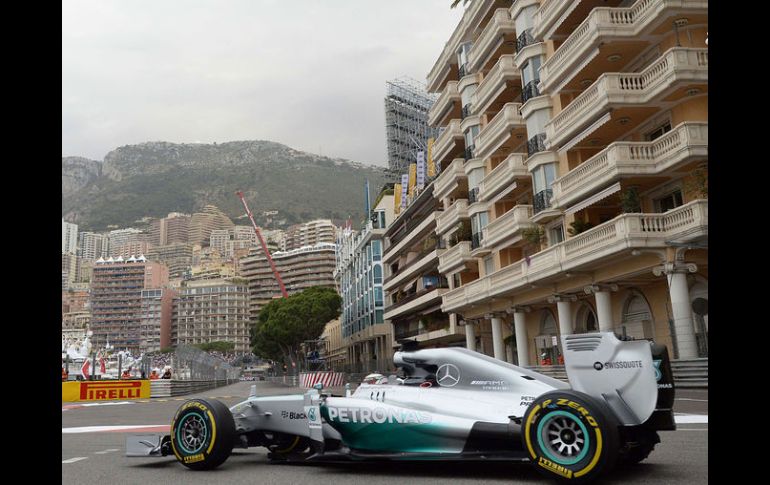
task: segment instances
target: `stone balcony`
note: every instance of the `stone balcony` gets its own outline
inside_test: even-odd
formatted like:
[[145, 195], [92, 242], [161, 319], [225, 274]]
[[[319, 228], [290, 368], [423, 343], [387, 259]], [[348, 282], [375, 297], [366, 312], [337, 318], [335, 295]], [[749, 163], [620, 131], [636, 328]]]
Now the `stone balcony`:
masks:
[[443, 166], [449, 161], [449, 157], [451, 157], [456, 150], [456, 144], [463, 143], [463, 134], [460, 127], [460, 119], [452, 119], [449, 124], [437, 138], [433, 146], [433, 160]]
[[459, 109], [461, 101], [461, 97], [458, 88], [458, 81], [449, 81], [446, 85], [437, 99], [428, 112], [428, 124], [431, 126], [438, 126], [449, 114], [449, 119], [456, 118], [460, 116], [452, 116], [452, 112], [457, 111], [459, 115]]
[[445, 249], [435, 249], [423, 255], [416, 256], [414, 260], [410, 261], [403, 265], [396, 274], [392, 275], [385, 280], [383, 285], [383, 289], [388, 292], [409, 280], [417, 276], [430, 267], [434, 266]]
[[[618, 40], [643, 38], [647, 32], [656, 28], [662, 19], [679, 11], [684, 14], [690, 11], [707, 11], [708, 2], [704, 0], [639, 0], [631, 6], [624, 8], [599, 7], [594, 9], [540, 68], [540, 92], [552, 92], [576, 74], [598, 54], [600, 46]], [[546, 12], [550, 15], [565, 7], [554, 5], [559, 2], [550, 1], [540, 9], [541, 17], [546, 17]], [[544, 29], [541, 23], [536, 32], [542, 35]]]
[[469, 218], [468, 209], [468, 199], [457, 199], [450, 207], [439, 214], [436, 219], [436, 234], [441, 236], [448, 232], [460, 222]]
[[520, 86], [521, 80], [521, 72], [514, 63], [514, 55], [508, 54], [500, 57], [499, 59], [479, 85], [475, 94], [471, 99], [472, 110], [474, 114], [482, 114], [512, 85]]
[[506, 246], [521, 239], [523, 230], [536, 226], [531, 221], [533, 213], [533, 207], [530, 205], [517, 205], [507, 212], [489, 223], [483, 230], [484, 235], [483, 240], [483, 244], [488, 248], [501, 247]]
[[658, 175], [689, 162], [708, 159], [708, 122], [684, 122], [671, 131], [651, 142], [615, 142], [597, 154], [553, 182], [553, 191], [552, 206], [564, 207], [580, 201], [621, 178], [629, 177]]
[[480, 183], [478, 197], [479, 201], [489, 201], [504, 189], [508, 188], [514, 183], [517, 178], [530, 180], [531, 176], [527, 169], [524, 165], [527, 155], [523, 153], [511, 153], [507, 158], [485, 176]]
[[435, 199], [440, 200], [449, 195], [458, 187], [460, 180], [467, 178], [464, 168], [464, 158], [456, 158], [445, 168], [440, 173], [434, 181], [434, 190], [433, 195]]
[[622, 214], [573, 238], [550, 247], [532, 256], [529, 261], [522, 260], [496, 271], [485, 277], [450, 291], [443, 296], [442, 311], [463, 313], [468, 309], [493, 297], [509, 296], [517, 291], [539, 283], [546, 278], [554, 277], [565, 272], [578, 270], [587, 271], [594, 265], [606, 262], [608, 257], [629, 250], [647, 248], [664, 248], [673, 243], [684, 244], [708, 237], [708, 200], [696, 200], [665, 213], [635, 214]]
[[436, 288], [429, 291], [414, 295], [400, 302], [388, 306], [385, 310], [384, 319], [389, 320], [406, 315], [408, 315], [422, 308], [441, 303], [443, 295], [449, 290], [445, 288]]
[[663, 54], [659, 59], [639, 73], [604, 73], [589, 87], [546, 124], [546, 149], [553, 149], [559, 147], [586, 126], [612, 111], [617, 111], [622, 108], [648, 104], [657, 97], [676, 89], [680, 84], [693, 83], [703, 84], [708, 82], [708, 49], [674, 47]]
[[438, 271], [443, 275], [448, 275], [464, 269], [466, 263], [475, 259], [470, 255], [471, 251], [471, 241], [461, 241], [450, 248], [446, 250], [439, 257]]
[[494, 13], [492, 17], [476, 40], [468, 55], [468, 69], [472, 72], [480, 70], [484, 65], [492, 53], [507, 39], [515, 41], [515, 24], [510, 15], [509, 9], [503, 8], [499, 8]]
[[475, 158], [485, 159], [490, 156], [510, 139], [514, 130], [519, 130], [523, 135], [526, 130], [526, 124], [519, 111], [521, 103], [506, 103], [497, 115], [485, 126], [480, 130], [476, 144]]

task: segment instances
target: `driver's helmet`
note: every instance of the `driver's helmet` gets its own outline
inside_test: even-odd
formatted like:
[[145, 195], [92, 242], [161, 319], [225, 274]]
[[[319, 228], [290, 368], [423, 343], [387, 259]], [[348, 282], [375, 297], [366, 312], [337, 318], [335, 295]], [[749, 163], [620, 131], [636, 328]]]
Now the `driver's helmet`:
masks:
[[367, 384], [387, 384], [388, 380], [386, 377], [381, 374], [377, 373], [373, 373], [368, 375], [363, 379], [362, 383]]

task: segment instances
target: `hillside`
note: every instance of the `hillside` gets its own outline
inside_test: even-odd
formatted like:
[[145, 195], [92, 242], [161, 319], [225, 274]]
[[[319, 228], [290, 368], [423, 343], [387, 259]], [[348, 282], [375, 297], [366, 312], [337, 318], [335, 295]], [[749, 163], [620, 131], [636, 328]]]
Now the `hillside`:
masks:
[[273, 218], [273, 226], [279, 227], [316, 218], [345, 219], [351, 215], [356, 223], [364, 218], [364, 180], [368, 178], [373, 192], [385, 181], [383, 168], [301, 152], [278, 143], [267, 141], [236, 141], [219, 144], [177, 144], [165, 142], [151, 142], [121, 147], [107, 154], [103, 163], [79, 157], [62, 157], [62, 215], [66, 220], [79, 224], [82, 230], [105, 230], [109, 226], [128, 227], [145, 216], [160, 217], [172, 212], [192, 213], [209, 203], [218, 206], [237, 223], [248, 223], [242, 218], [244, 211], [234, 191], [243, 190], [258, 223], [264, 223], [262, 211], [279, 211]]

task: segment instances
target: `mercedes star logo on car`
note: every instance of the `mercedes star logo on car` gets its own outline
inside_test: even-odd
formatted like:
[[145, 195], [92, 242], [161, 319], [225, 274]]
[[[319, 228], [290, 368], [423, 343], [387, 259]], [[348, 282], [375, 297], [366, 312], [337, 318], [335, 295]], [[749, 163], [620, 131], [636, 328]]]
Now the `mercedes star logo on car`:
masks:
[[437, 375], [437, 381], [440, 386], [445, 387], [453, 387], [459, 382], [460, 378], [460, 372], [457, 366], [450, 364], [443, 364], [438, 368]]

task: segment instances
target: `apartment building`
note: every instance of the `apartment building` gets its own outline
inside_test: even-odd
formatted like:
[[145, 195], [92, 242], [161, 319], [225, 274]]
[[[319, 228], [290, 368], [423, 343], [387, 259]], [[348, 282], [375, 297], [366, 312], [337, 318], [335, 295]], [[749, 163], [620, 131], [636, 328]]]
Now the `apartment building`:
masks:
[[434, 197], [434, 183], [430, 182], [422, 191], [416, 192], [406, 207], [401, 210], [386, 230], [383, 256], [384, 278], [383, 288], [386, 294], [384, 318], [392, 324], [394, 343], [407, 338], [419, 341], [426, 347], [461, 345], [464, 341], [464, 333], [458, 327], [454, 318], [441, 311], [442, 297], [449, 289], [447, 280], [439, 271], [439, 258], [445, 251], [443, 242], [436, 235], [437, 222], [442, 213], [438, 202]]
[[141, 350], [141, 331], [142, 291], [148, 289], [163, 288], [168, 282], [168, 269], [162, 264], [132, 257], [127, 260], [97, 260], [93, 270], [90, 298], [91, 318], [91, 329], [94, 333], [93, 342], [95, 348], [102, 348], [109, 342], [117, 350], [129, 350], [133, 353]]
[[105, 258], [109, 256], [109, 236], [106, 234], [102, 234], [91, 232], [80, 232], [78, 238], [78, 254], [84, 261], [94, 261], [99, 258]]
[[153, 245], [162, 246], [179, 243], [189, 243], [189, 231], [191, 216], [187, 214], [173, 212], [168, 214], [165, 218], [154, 219], [151, 224], [150, 233], [150, 240]]
[[146, 256], [149, 260], [162, 263], [169, 269], [169, 278], [182, 278], [189, 270], [193, 260], [193, 248], [191, 244], [187, 243], [175, 243], [162, 246], [158, 246], [148, 249]]
[[350, 372], [389, 372], [392, 367], [393, 328], [384, 318], [385, 300], [383, 286], [384, 272], [382, 259], [385, 230], [388, 221], [392, 221], [394, 216], [393, 203], [394, 197], [391, 190], [391, 194], [381, 196], [372, 212], [372, 220], [367, 221], [362, 231], [340, 230], [338, 234], [334, 276], [342, 301], [340, 321], [342, 343], [344, 344], [344, 364]]
[[307, 246], [311, 246], [322, 243], [334, 243], [336, 236], [336, 228], [329, 219], [319, 219], [310, 222], [294, 225], [289, 228], [286, 232], [285, 243], [285, 250], [289, 251]]
[[174, 300], [171, 339], [173, 346], [182, 345], [190, 345], [220, 341], [233, 342], [235, 352], [241, 353], [250, 351], [249, 314], [249, 298], [247, 282], [242, 279], [221, 279], [215, 280], [187, 282]]
[[558, 336], [596, 330], [609, 331], [635, 338], [650, 338], [669, 346], [676, 358], [707, 356], [708, 244], [707, 162], [708, 158], [708, 100], [707, 1], [692, 0], [547, 0], [476, 0], [470, 3], [427, 78], [428, 92], [441, 93], [429, 114], [429, 123], [443, 129], [433, 147], [433, 158], [443, 170], [434, 183], [434, 196], [444, 210], [437, 232], [449, 247], [440, 257], [439, 269], [452, 288], [442, 295], [442, 310], [455, 316], [465, 329], [469, 349], [492, 341], [481, 351], [520, 365], [557, 363], [562, 355]]
[[172, 307], [173, 299], [176, 295], [175, 291], [169, 288], [152, 288], [141, 291], [141, 303], [139, 317], [139, 347], [141, 352], [157, 352], [163, 349], [171, 347]]
[[[336, 245], [332, 243], [319, 243], [287, 251], [280, 251], [271, 253], [272, 258], [281, 277], [288, 295], [294, 294], [314, 286], [334, 288], [335, 284], [333, 274], [335, 267], [335, 251]], [[248, 255], [239, 261], [239, 269], [240, 275], [248, 280], [251, 318], [256, 319], [260, 309], [272, 299], [281, 297], [280, 289], [267, 259], [260, 248], [252, 248]]]
[[189, 224], [189, 238], [188, 242], [192, 244], [198, 244], [202, 246], [208, 246], [210, 242], [211, 231], [233, 228], [234, 224], [220, 209], [212, 205], [205, 205], [201, 211], [192, 215]]
[[78, 228], [77, 224], [67, 222], [62, 219], [62, 254], [68, 253], [75, 254], [77, 253], [78, 234]]

